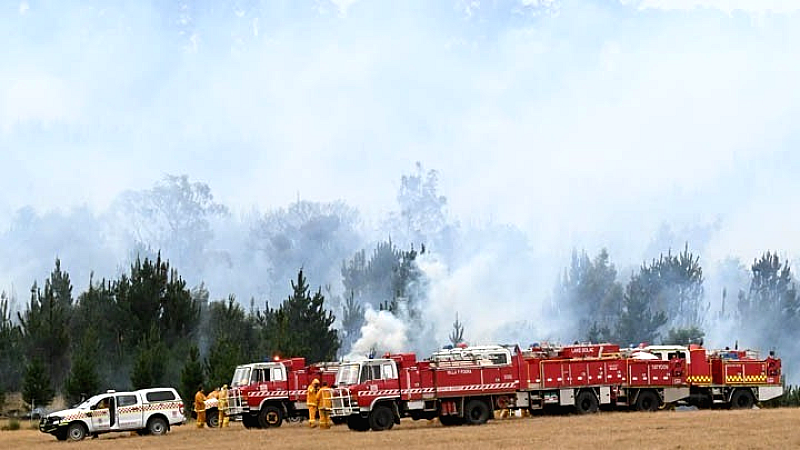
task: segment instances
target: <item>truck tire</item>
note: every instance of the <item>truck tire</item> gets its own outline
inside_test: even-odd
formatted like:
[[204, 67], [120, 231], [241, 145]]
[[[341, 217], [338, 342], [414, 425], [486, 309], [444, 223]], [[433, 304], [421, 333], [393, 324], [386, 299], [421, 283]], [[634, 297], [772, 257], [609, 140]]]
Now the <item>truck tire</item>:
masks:
[[359, 415], [352, 415], [348, 417], [347, 422], [348, 427], [350, 430], [362, 432], [367, 431], [371, 428], [367, 419], [362, 417]]
[[754, 397], [752, 393], [749, 389], [736, 389], [733, 393], [731, 397], [730, 404], [730, 409], [752, 409], [755, 402]]
[[258, 416], [258, 423], [261, 428], [280, 427], [282, 423], [283, 419], [283, 415], [281, 409], [273, 405], [269, 405], [262, 408]]
[[654, 392], [650, 390], [644, 390], [639, 393], [635, 404], [637, 411], [645, 411], [652, 412], [657, 411], [660, 405], [660, 399], [658, 395]]
[[478, 425], [486, 423], [492, 414], [488, 405], [485, 401], [477, 399], [472, 400], [468, 401], [465, 407], [464, 416], [466, 423], [470, 425]]
[[575, 409], [578, 414], [589, 414], [598, 412], [599, 406], [598, 401], [596, 397], [593, 392], [586, 390], [582, 390], [575, 399]]
[[66, 429], [61, 429], [54, 433], [54, 435], [58, 441], [66, 441], [67, 439], [67, 433]]
[[208, 427], [213, 428], [217, 428], [219, 425], [219, 414], [217, 408], [211, 408], [206, 410], [206, 423]]
[[67, 438], [71, 441], [81, 441], [86, 437], [88, 432], [86, 427], [83, 423], [79, 422], [72, 422], [68, 427], [66, 433]]
[[168, 425], [165, 419], [158, 417], [152, 417], [147, 424], [147, 429], [149, 434], [157, 436], [166, 434], [168, 430]]
[[371, 412], [369, 416], [369, 426], [374, 431], [382, 431], [391, 429], [394, 424], [394, 415], [392, 411], [388, 406], [382, 405], [377, 405]]

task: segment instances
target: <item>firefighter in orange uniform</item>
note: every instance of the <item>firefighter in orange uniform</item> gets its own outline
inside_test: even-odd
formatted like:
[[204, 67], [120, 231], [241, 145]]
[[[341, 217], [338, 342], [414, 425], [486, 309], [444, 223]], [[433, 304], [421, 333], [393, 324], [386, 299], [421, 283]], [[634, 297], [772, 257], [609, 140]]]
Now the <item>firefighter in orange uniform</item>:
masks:
[[224, 384], [219, 392], [218, 401], [219, 423], [220, 428], [229, 426], [229, 419], [227, 414], [228, 402], [228, 389], [227, 384]]
[[309, 412], [309, 427], [313, 428], [316, 427], [316, 417], [317, 413], [318, 401], [319, 387], [320, 383], [318, 379], [314, 379], [307, 389], [306, 404], [308, 408]]
[[194, 403], [195, 411], [197, 415], [197, 427], [202, 429], [205, 425], [206, 420], [205, 413], [205, 403], [206, 397], [203, 391], [203, 386], [199, 384], [198, 389], [196, 394]]
[[331, 426], [330, 416], [332, 408], [332, 390], [324, 380], [318, 394], [318, 403], [320, 419], [320, 429], [329, 429]]

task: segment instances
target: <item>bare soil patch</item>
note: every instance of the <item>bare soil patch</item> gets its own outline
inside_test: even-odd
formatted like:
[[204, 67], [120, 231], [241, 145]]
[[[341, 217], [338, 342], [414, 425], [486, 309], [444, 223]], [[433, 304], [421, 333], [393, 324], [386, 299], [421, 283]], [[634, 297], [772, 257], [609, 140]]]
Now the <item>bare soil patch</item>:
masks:
[[111, 448], [115, 450], [161, 448], [195, 450], [202, 448], [227, 449], [274, 447], [284, 449], [324, 448], [328, 450], [370, 448], [465, 449], [481, 447], [512, 449], [522, 448], [575, 449], [599, 448], [694, 449], [757, 449], [800, 448], [800, 408], [784, 408], [740, 411], [663, 411], [655, 413], [621, 412], [603, 413], [586, 416], [539, 416], [492, 421], [482, 426], [444, 427], [437, 422], [403, 420], [401, 424], [386, 432], [352, 432], [345, 426], [337, 426], [329, 430], [308, 429], [306, 423], [284, 425], [278, 429], [248, 430], [235, 422], [227, 429], [198, 429], [192, 424], [176, 427], [164, 437], [140, 437], [131, 433], [115, 433], [76, 443], [58, 442], [54, 437], [26, 428], [27, 421], [21, 431], [0, 431], [0, 449], [16, 449]]

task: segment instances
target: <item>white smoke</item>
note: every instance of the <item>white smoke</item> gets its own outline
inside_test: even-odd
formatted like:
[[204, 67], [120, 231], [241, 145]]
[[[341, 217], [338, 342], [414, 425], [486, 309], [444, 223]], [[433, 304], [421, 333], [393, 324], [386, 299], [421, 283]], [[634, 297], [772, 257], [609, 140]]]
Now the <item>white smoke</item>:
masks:
[[388, 311], [375, 311], [370, 305], [366, 305], [366, 309], [364, 314], [365, 322], [361, 329], [361, 336], [353, 345], [351, 352], [343, 358], [347, 360], [351, 360], [365, 357], [374, 352], [379, 355], [385, 352], [399, 353], [408, 351], [407, 327], [401, 320]]
[[533, 259], [530, 250], [488, 245], [476, 251], [451, 268], [433, 253], [429, 252], [417, 258], [418, 265], [429, 281], [428, 299], [423, 306], [423, 317], [433, 323], [435, 340], [441, 344], [447, 344], [457, 314], [464, 327], [464, 339], [471, 345], [506, 343], [561, 337], [563, 324], [553, 319], [546, 321], [541, 320], [548, 305], [542, 289], [543, 278], [533, 271]]

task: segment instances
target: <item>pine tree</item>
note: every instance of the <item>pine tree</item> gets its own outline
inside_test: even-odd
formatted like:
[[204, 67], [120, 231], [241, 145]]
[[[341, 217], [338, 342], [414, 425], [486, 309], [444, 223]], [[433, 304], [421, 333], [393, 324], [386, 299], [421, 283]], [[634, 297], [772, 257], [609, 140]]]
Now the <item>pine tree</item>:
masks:
[[140, 343], [138, 351], [131, 375], [131, 383], [134, 389], [140, 389], [159, 386], [163, 384], [166, 380], [167, 359], [168, 349], [161, 339], [156, 329], [152, 328], [145, 338]]
[[26, 367], [22, 390], [23, 401], [27, 403], [33, 408], [39, 406], [46, 406], [53, 400], [55, 393], [48, 373], [43, 363], [38, 358], [34, 358]]
[[231, 381], [236, 366], [244, 360], [242, 349], [239, 344], [226, 338], [221, 338], [214, 342], [209, 351], [205, 366], [208, 380], [210, 387], [219, 387]]
[[70, 335], [69, 324], [72, 313], [72, 287], [68, 273], [61, 270], [60, 259], [55, 259], [55, 268], [51, 273], [50, 278], [45, 281], [44, 292], [40, 290], [34, 281], [31, 291], [31, 300], [23, 314], [17, 313], [23, 330], [27, 353], [43, 361], [50, 379], [58, 386], [66, 376], [69, 364]]
[[13, 298], [4, 292], [0, 293], [0, 392], [13, 391], [18, 389], [22, 376], [21, 366], [20, 361], [23, 361], [22, 342], [22, 331], [19, 325], [12, 322], [11, 318], [10, 305]]
[[331, 328], [335, 318], [332, 313], [324, 309], [324, 297], [319, 289], [312, 297], [309, 291], [309, 287], [302, 269], [298, 273], [297, 282], [291, 282], [293, 292], [291, 296], [283, 302], [277, 310], [268, 310], [267, 315], [268, 322], [267, 335], [271, 351], [279, 355], [287, 357], [305, 357], [308, 362], [330, 361], [334, 359], [340, 345], [336, 330]]
[[651, 283], [645, 282], [642, 278], [640, 273], [632, 277], [626, 288], [624, 297], [623, 310], [617, 323], [616, 338], [623, 344], [654, 343], [658, 336], [658, 329], [667, 322], [666, 314], [662, 311], [652, 311], [650, 304], [653, 295], [652, 291], [654, 287]]
[[[196, 345], [190, 346], [188, 357], [181, 372], [181, 396], [185, 399], [193, 399], [197, 386], [205, 383], [203, 367], [200, 357], [199, 350]], [[186, 401], [187, 409], [187, 413], [191, 411], [193, 407], [193, 401]]]
[[351, 347], [356, 341], [360, 335], [361, 329], [364, 323], [364, 308], [355, 298], [354, 292], [352, 290], [350, 295], [346, 300], [342, 308], [342, 353], [347, 354]]
[[100, 390], [101, 384], [97, 368], [99, 361], [93, 348], [92, 344], [96, 342], [96, 334], [90, 330], [84, 336], [83, 341], [79, 349], [74, 356], [70, 373], [65, 383], [65, 393], [70, 404], [76, 403], [89, 396], [93, 395]]
[[456, 317], [453, 325], [453, 329], [449, 337], [450, 341], [453, 346], [456, 346], [464, 341], [463, 336], [464, 332], [464, 328], [463, 324], [459, 320], [457, 312]]

